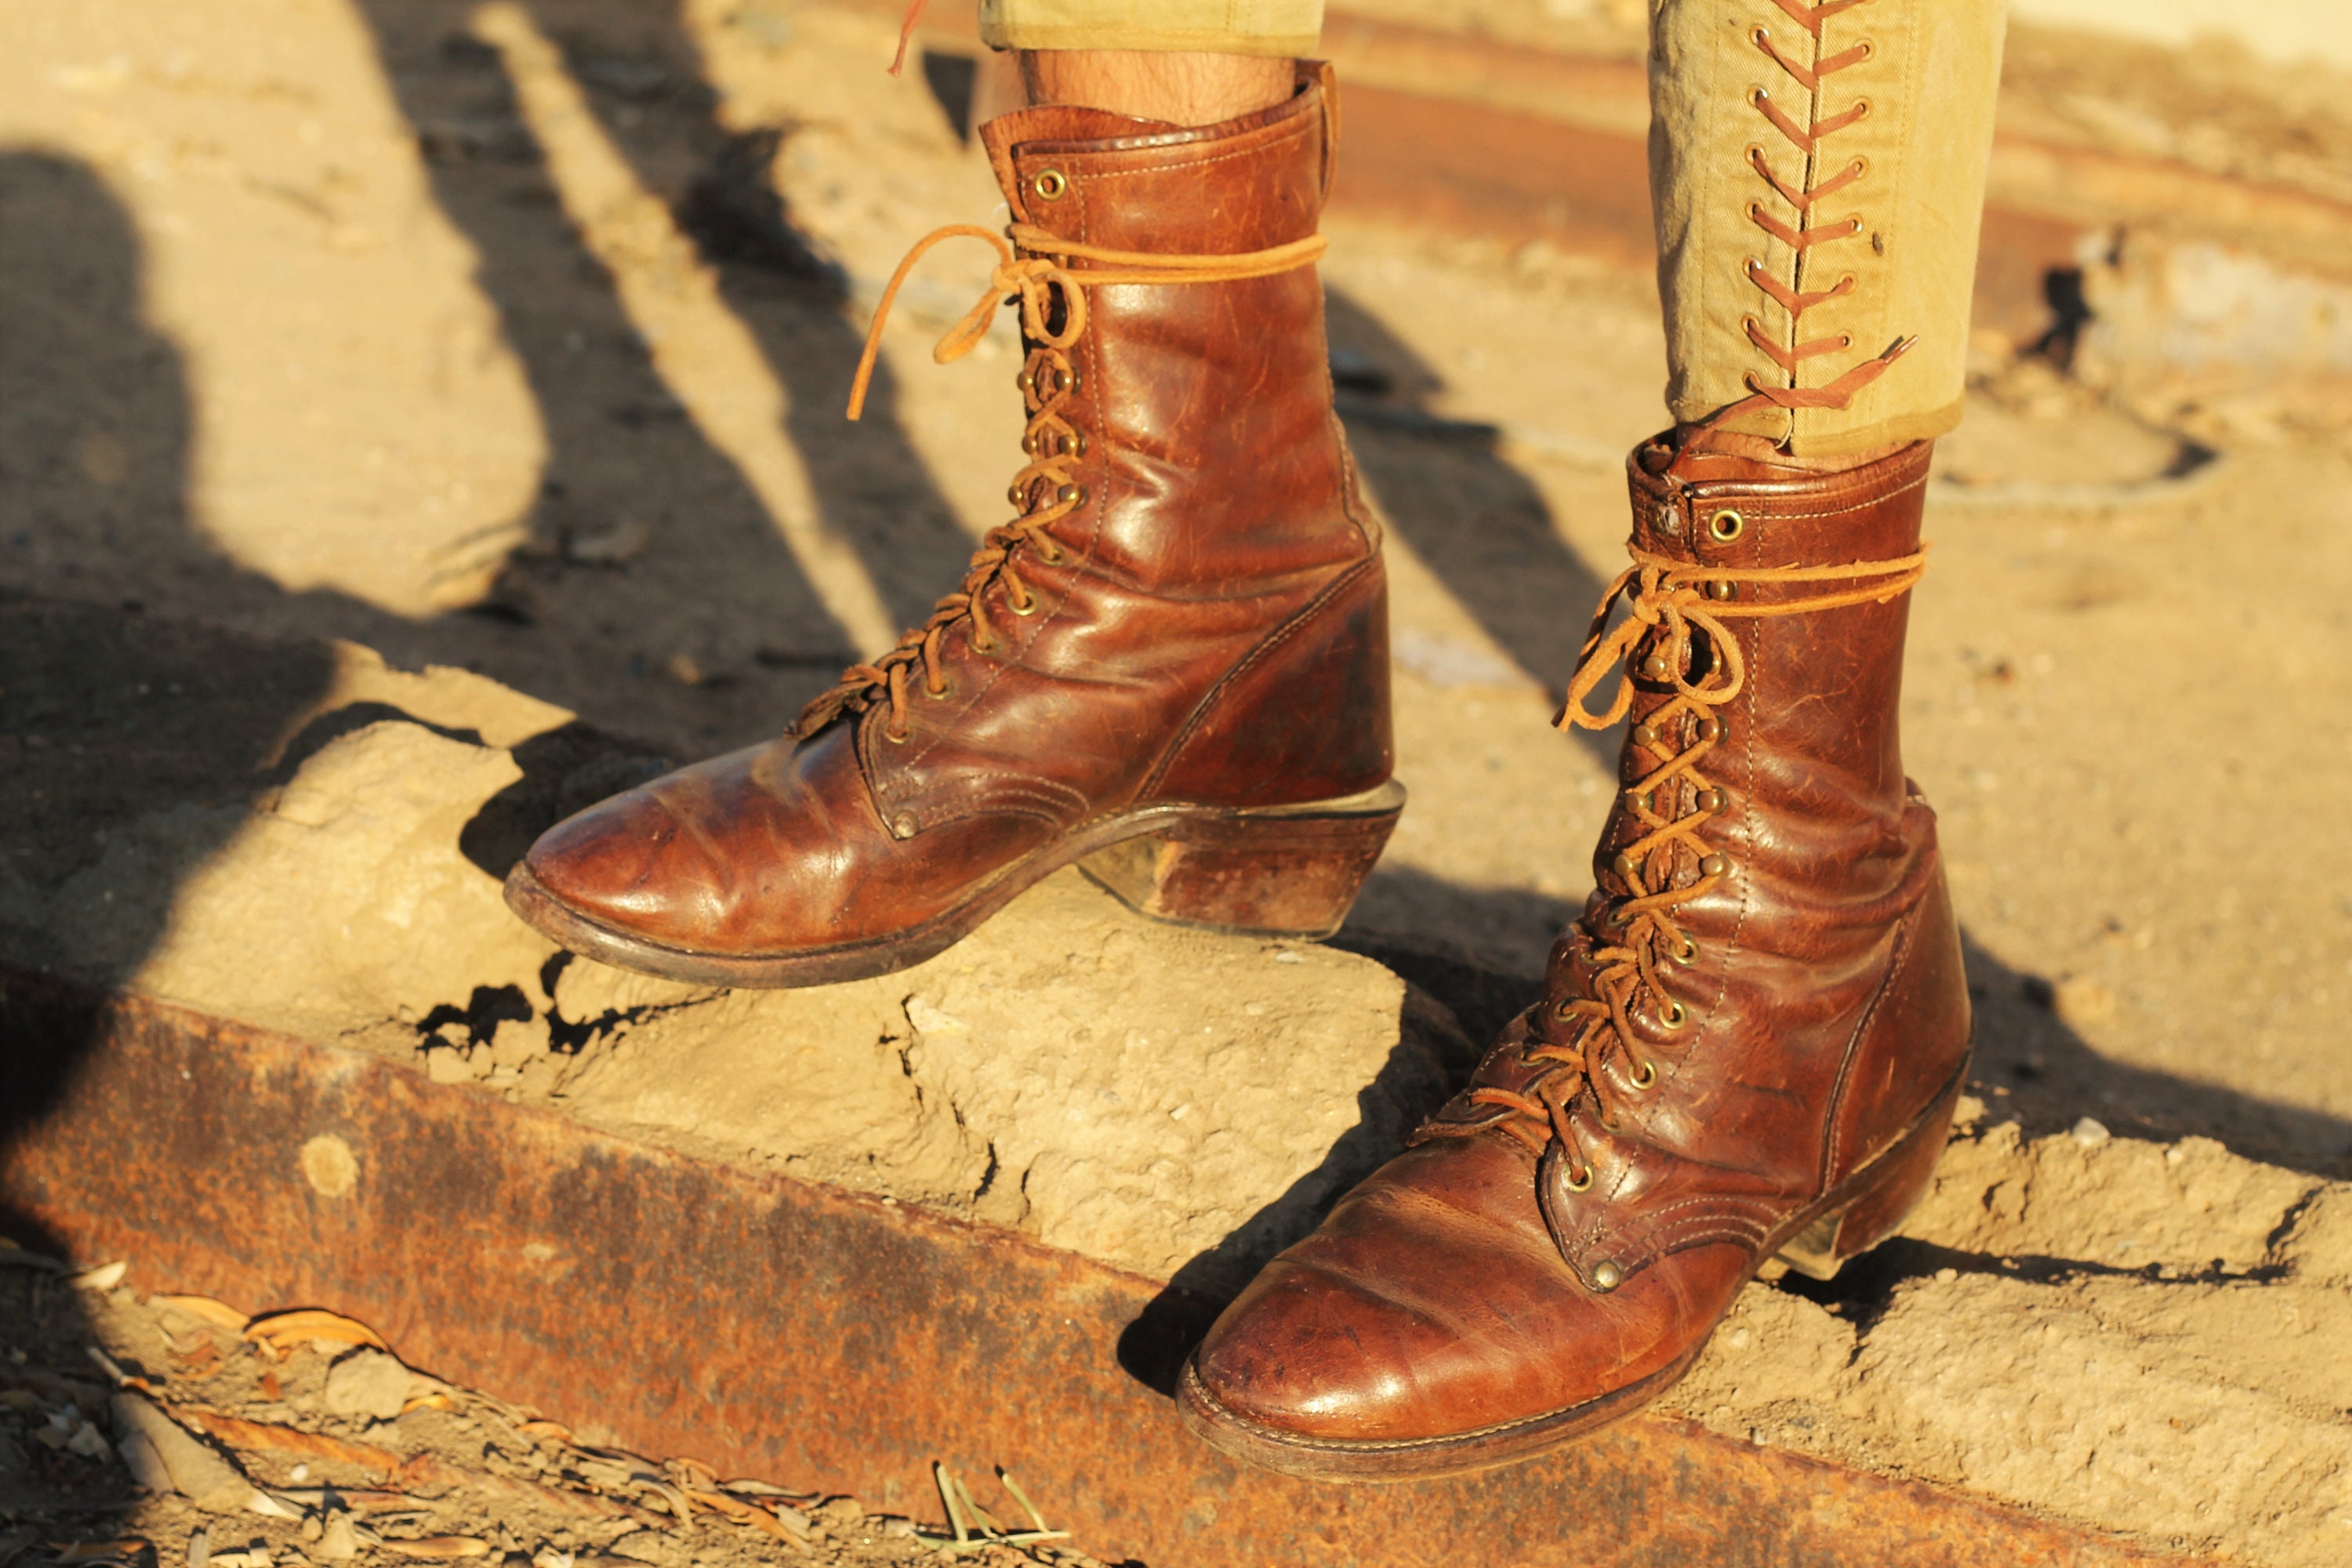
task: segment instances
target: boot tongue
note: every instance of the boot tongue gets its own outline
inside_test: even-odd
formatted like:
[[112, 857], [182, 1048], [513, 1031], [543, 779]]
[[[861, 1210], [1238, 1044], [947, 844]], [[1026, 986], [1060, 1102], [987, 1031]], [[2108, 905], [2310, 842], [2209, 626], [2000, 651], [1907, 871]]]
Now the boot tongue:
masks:
[[1079, 106], [1045, 105], [1006, 112], [980, 125], [979, 136], [1016, 218], [1028, 222], [1013, 164], [1013, 154], [1019, 146], [1034, 142], [1094, 142], [1181, 133], [1184, 128], [1171, 123], [1129, 116], [1105, 110]]

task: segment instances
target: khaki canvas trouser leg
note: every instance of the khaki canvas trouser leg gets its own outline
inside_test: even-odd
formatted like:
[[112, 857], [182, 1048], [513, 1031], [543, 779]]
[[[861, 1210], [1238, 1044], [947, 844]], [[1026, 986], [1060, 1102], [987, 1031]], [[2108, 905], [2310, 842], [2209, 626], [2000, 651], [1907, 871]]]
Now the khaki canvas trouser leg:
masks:
[[1024, 49], [1122, 49], [1225, 53], [1279, 58], [1313, 55], [1319, 40], [1323, 0], [980, 0], [981, 36], [991, 47]]
[[[1834, 456], [1941, 434], [1958, 423], [1963, 386], [1969, 304], [2005, 20], [2001, 0], [1653, 0], [1651, 170], [1669, 361], [1667, 400], [1675, 419], [1769, 437], [1797, 456]], [[980, 0], [982, 37], [995, 48], [1193, 50], [1266, 56], [1313, 54], [1321, 26], [1321, 0]]]
[[1959, 421], [1972, 285], [2005, 19], [2001, 0], [1658, 0], [1653, 9], [1651, 169], [1669, 360], [1668, 403], [1676, 419], [1769, 437], [1797, 456], [1835, 456], [1942, 434]]

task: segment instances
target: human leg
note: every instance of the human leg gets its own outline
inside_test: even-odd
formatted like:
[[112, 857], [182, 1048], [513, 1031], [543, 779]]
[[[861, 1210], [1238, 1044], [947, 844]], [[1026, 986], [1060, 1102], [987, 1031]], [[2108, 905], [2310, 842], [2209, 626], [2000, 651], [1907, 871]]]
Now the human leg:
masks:
[[1931, 814], [1903, 776], [1895, 721], [1908, 595], [1925, 566], [1917, 540], [1930, 437], [1956, 418], [1971, 261], [1998, 58], [1999, 10], [1990, 0], [1665, 0], [1655, 14], [1654, 165], [1676, 430], [1638, 448], [1630, 464], [1633, 563], [1603, 606], [1629, 612], [1614, 630], [1597, 621], [1562, 721], [1597, 729], [1630, 718], [1617, 798], [1594, 858], [1595, 892], [1554, 950], [1542, 1001], [1507, 1029], [1467, 1089], [1244, 1292], [1187, 1367], [1179, 1398], [1189, 1426], [1237, 1458], [1320, 1479], [1398, 1479], [1481, 1468], [1544, 1449], [1641, 1406], [1684, 1373], [1747, 1279], [1774, 1254], [1822, 1274], [1887, 1235], [1926, 1187], [1963, 1080], [1969, 1009]]

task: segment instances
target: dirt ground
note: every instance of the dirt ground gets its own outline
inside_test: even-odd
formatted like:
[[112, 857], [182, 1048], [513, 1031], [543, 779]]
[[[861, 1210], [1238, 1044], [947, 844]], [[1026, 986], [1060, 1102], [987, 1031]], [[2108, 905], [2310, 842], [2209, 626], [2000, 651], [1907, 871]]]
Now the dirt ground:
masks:
[[[882, 77], [892, 26], [877, 14], [773, 1], [252, 0], [236, 14], [156, 0], [23, 0], [0, 25], [0, 925], [13, 954], [54, 948], [42, 911], [139, 822], [282, 786], [333, 669], [313, 638], [352, 638], [403, 667], [460, 666], [580, 716], [520, 753], [528, 784], [467, 854], [493, 875], [541, 821], [677, 761], [770, 736], [845, 662], [919, 620], [999, 510], [1019, 427], [1008, 337], [941, 371], [928, 347], [982, 282], [976, 256], [942, 255], [903, 298], [866, 421], [838, 417], [868, 307], [905, 246], [937, 223], [987, 220], [999, 197], [954, 119], [955, 69]], [[1909, 765], [1940, 809], [1979, 1011], [1977, 1091], [2028, 1140], [2095, 1118], [2136, 1150], [2203, 1138], [2299, 1173], [2352, 1175], [2352, 1092], [2342, 1015], [2352, 992], [2352, 834], [2338, 809], [2352, 753], [2352, 451], [2341, 425], [2280, 397], [2158, 403], [2109, 396], [2016, 342], [1988, 337], [1975, 348], [1969, 421], [1941, 449], [1905, 703]], [[1565, 253], [1334, 220], [1328, 268], [1336, 374], [1351, 442], [1391, 530], [1400, 767], [1413, 804], [1339, 944], [1388, 964], [1484, 1037], [1526, 998], [1552, 936], [1590, 885], [1583, 856], [1609, 799], [1603, 747], [1548, 727], [1591, 605], [1622, 555], [1622, 451], [1659, 423], [1662, 347], [1647, 279]], [[2341, 196], [2347, 99], [2263, 81], [2231, 62], [2090, 57], [2028, 34], [2011, 52], [2018, 101], [2038, 133]], [[1621, 8], [1497, 4], [1465, 18], [1580, 47], [1623, 34]], [[47, 1485], [71, 1469], [32, 1434], [91, 1384], [79, 1345], [10, 1339], [77, 1388], [10, 1406]], [[153, 1310], [104, 1296], [97, 1320], [152, 1376]], [[614, 1543], [550, 1521], [487, 1550], [607, 1552]], [[312, 1551], [295, 1522], [240, 1517], [282, 1563]], [[846, 1550], [864, 1516], [816, 1509], [819, 1545]], [[226, 1337], [221, 1377], [258, 1377], [259, 1357]], [[151, 1530], [157, 1555], [184, 1551], [195, 1517]], [[447, 1411], [393, 1422], [421, 1451]], [[1382, 13], [1442, 26], [1418, 0], [1382, 0]], [[250, 1386], [203, 1392], [242, 1412]]]
[[[836, 416], [867, 300], [907, 242], [933, 223], [986, 216], [996, 193], [933, 93], [871, 70], [887, 22], [825, 7], [278, 1], [227, 28], [192, 7], [117, 1], [20, 7], [0, 69], [1, 462], [0, 584], [272, 637], [343, 635], [405, 664], [459, 664], [572, 710], [599, 731], [681, 760], [772, 733], [845, 659], [920, 617], [995, 511], [1018, 421], [1004, 344], [946, 371], [929, 364], [928, 340], [978, 284], [977, 260], [943, 257], [901, 306], [874, 410], [854, 427]], [[1906, 708], [1911, 767], [1940, 807], [1980, 994], [1983, 1070], [2065, 1123], [2084, 1108], [2333, 1172], [2352, 1159], [2352, 1079], [2341, 1071], [2341, 1004], [2352, 988], [2352, 897], [2325, 869], [2352, 857], [2328, 801], [2348, 748], [2346, 499], [2352, 466], [2341, 434], [2275, 420], [2200, 447], [1992, 343], [1930, 510], [1936, 564], [1917, 601]], [[1624, 530], [1617, 454], [1658, 422], [1658, 330], [1647, 280], [1555, 252], [1334, 225], [1332, 329], [1351, 437], [1393, 531], [1401, 766], [1414, 803], [1347, 938], [1447, 996], [1476, 1035], [1511, 1003], [1589, 878], [1581, 855], [1607, 799], [1600, 749], [1554, 734], [1546, 721]], [[70, 872], [106, 827], [69, 791], [19, 806], [0, 886]], [[68, 692], [31, 669], [0, 681], [18, 765], [104, 681], [85, 658]], [[109, 694], [133, 714], [174, 707], [207, 733], [273, 720], [204, 714], [166, 691]]]
[[138, 1568], [281, 1568], [497, 1559], [514, 1568], [739, 1568], [781, 1563], [869, 1568], [947, 1558], [995, 1567], [1100, 1568], [1024, 1508], [1017, 1479], [940, 1477], [963, 1528], [940, 1528], [866, 1510], [856, 1498], [798, 1493], [755, 1479], [722, 1479], [690, 1459], [654, 1459], [615, 1447], [591, 1425], [575, 1427], [410, 1370], [365, 1325], [313, 1309], [253, 1317], [209, 1298], [152, 1295], [107, 1280], [104, 1269], [79, 1280], [37, 1254], [0, 1252], [0, 1564], [25, 1560]]

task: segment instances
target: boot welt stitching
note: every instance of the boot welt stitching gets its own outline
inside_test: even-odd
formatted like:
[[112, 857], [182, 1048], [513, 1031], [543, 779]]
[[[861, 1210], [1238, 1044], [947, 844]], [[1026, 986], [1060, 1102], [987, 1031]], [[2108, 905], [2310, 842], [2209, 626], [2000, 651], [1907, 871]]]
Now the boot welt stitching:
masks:
[[1752, 514], [1751, 521], [1759, 522], [1811, 521], [1873, 510], [1927, 486], [1929, 478], [1924, 468], [1919, 475], [1889, 491], [1874, 492], [1863, 486], [1855, 486], [1856, 502], [1802, 511], [1780, 511], [1772, 509], [1773, 493], [1728, 483], [1677, 487], [1671, 490], [1664, 486], [1645, 487], [1646, 494], [1658, 500], [1670, 502], [1685, 497], [1698, 510], [1717, 500], [1738, 500]]
[[1696, 1352], [1580, 1403], [1466, 1431], [1423, 1438], [1391, 1439], [1319, 1438], [1282, 1431], [1231, 1411], [1210, 1392], [1189, 1362], [1185, 1375], [1192, 1393], [1222, 1418], [1251, 1431], [1261, 1438], [1293, 1447], [1335, 1453], [1401, 1452], [1451, 1447], [1559, 1421], [1606, 1401], [1620, 1398], [1661, 1378], [1670, 1387]]
[[1817, 1192], [1827, 1192], [1843, 1152], [1840, 1119], [1853, 1068], [1871, 1025], [1903, 973], [1913, 949], [1916, 927], [1913, 913], [1906, 913], [1897, 923], [1895, 952], [1886, 975], [1873, 994], [1846, 1044], [1832, 1087], [1824, 1126], [1825, 1134], [1821, 1168], [1817, 1175]]

